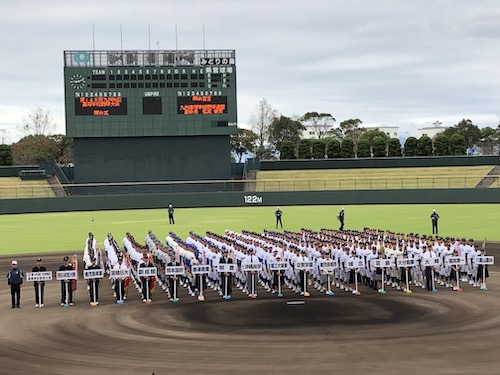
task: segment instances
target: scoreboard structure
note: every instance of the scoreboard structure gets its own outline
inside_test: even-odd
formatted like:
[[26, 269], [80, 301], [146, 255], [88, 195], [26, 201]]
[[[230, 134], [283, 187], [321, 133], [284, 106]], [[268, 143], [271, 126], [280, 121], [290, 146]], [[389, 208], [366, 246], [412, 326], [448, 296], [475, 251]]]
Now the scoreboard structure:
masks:
[[83, 183], [215, 179], [230, 179], [230, 162], [229, 135], [237, 133], [236, 68], [234, 50], [194, 50], [149, 51], [64, 51], [65, 108], [66, 112], [66, 135], [74, 138], [75, 168], [75, 183]]

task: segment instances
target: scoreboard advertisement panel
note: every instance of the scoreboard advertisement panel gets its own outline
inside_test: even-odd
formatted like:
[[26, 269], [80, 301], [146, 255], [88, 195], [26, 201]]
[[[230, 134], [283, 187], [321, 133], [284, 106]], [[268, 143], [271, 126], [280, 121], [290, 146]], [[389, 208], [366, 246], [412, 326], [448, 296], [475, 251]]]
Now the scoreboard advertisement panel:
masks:
[[77, 138], [102, 137], [188, 136], [203, 135], [228, 135], [237, 133], [236, 82], [235, 50], [211, 50], [193, 51], [64, 51], [65, 106], [66, 110], [66, 135]]

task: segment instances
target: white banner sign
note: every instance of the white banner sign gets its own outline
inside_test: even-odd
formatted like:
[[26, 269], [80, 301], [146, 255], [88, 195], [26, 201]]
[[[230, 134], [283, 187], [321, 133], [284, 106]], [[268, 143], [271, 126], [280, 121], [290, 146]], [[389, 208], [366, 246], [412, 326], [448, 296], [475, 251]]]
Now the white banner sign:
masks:
[[139, 277], [156, 277], [157, 273], [157, 268], [155, 267], [138, 267], [137, 273]]
[[68, 271], [57, 271], [56, 274], [56, 279], [59, 280], [77, 280], [78, 278], [77, 271], [75, 270], [70, 270]]
[[121, 278], [126, 278], [130, 276], [130, 271], [127, 267], [127, 269], [115, 270], [111, 269], [110, 272], [110, 278], [114, 279]]
[[210, 272], [211, 266], [209, 265], [193, 265], [191, 268], [192, 273], [195, 275], [203, 274], [207, 274]]
[[464, 265], [466, 264], [465, 256], [456, 257], [452, 256], [445, 258], [445, 264], [448, 264], [449, 266]]
[[232, 263], [219, 263], [218, 268], [218, 272], [225, 273], [235, 273], [237, 269], [237, 265]]
[[345, 267], [349, 269], [354, 269], [366, 267], [363, 259], [350, 259], [345, 263]]
[[88, 270], [84, 270], [84, 279], [92, 279], [103, 278], [104, 276], [104, 270], [102, 269], [92, 269]]
[[304, 271], [309, 271], [313, 269], [314, 265], [312, 261], [298, 261], [297, 263], [296, 261], [295, 267], [296, 269]]
[[435, 258], [422, 258], [421, 263], [422, 266], [427, 267], [438, 266], [442, 264], [441, 258], [437, 257], [433, 257]]
[[51, 281], [52, 279], [52, 272], [50, 271], [44, 271], [40, 272], [27, 272], [26, 275], [26, 281], [29, 282], [47, 281]]
[[319, 268], [321, 272], [326, 273], [331, 273], [336, 269], [338, 268], [338, 264], [336, 260], [321, 260], [319, 263]]
[[493, 265], [494, 263], [494, 256], [477, 256], [476, 259], [476, 264], [483, 265]]
[[388, 268], [392, 266], [392, 264], [391, 259], [375, 259], [371, 260], [371, 267], [374, 268]]
[[256, 271], [261, 271], [262, 269], [262, 263], [245, 263], [247, 264], [243, 264], [242, 267], [243, 271], [247, 272]]
[[397, 267], [413, 267], [417, 265], [416, 259], [410, 258], [397, 258], [396, 261]]
[[289, 266], [288, 262], [271, 262], [273, 263], [269, 263], [269, 269], [272, 271], [286, 271], [289, 267]]
[[174, 276], [183, 275], [185, 274], [185, 270], [183, 266], [166, 266], [165, 269], [165, 275], [170, 276]]

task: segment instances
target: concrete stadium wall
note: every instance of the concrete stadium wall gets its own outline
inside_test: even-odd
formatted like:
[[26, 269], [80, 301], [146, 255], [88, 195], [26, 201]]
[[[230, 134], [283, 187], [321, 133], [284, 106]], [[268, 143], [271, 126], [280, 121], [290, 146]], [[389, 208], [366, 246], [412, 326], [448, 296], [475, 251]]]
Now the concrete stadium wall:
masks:
[[39, 168], [39, 166], [37, 165], [17, 165], [15, 166], [0, 166], [0, 177], [19, 177], [19, 175], [20, 171], [25, 170], [34, 170]]
[[460, 166], [498, 165], [500, 160], [498, 156], [449, 156], [441, 157], [431, 156], [429, 157], [415, 157], [373, 158], [332, 159], [308, 160], [290, 160], [268, 161], [260, 161], [260, 170], [290, 170], [323, 169], [343, 169], [366, 168], [397, 168], [420, 167]]
[[500, 203], [500, 188], [492, 189], [424, 189], [388, 190], [330, 191], [279, 192], [246, 193], [238, 192], [150, 194], [91, 196], [72, 196], [57, 198], [12, 199], [0, 199], [0, 214], [80, 211], [135, 209], [150, 209], [166, 207], [171, 202], [176, 208], [203, 207], [262, 206], [311, 205], [385, 204], [468, 203]]

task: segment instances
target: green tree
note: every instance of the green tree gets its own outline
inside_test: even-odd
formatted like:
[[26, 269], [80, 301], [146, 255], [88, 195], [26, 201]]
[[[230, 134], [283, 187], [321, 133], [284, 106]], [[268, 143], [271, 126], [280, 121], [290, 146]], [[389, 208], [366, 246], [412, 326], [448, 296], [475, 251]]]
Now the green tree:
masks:
[[463, 119], [453, 127], [449, 128], [444, 131], [444, 135], [449, 137], [456, 133], [460, 134], [464, 137], [466, 144], [466, 148], [471, 148], [480, 140], [481, 136], [481, 132], [478, 126], [474, 125], [470, 119]]
[[49, 138], [53, 140], [57, 143], [58, 149], [57, 157], [56, 157], [55, 161], [62, 164], [66, 164], [74, 161], [73, 154], [73, 138], [60, 134], [58, 134], [49, 136]]
[[364, 129], [360, 126], [363, 122], [359, 119], [349, 119], [341, 122], [339, 126], [337, 134], [340, 138], [340, 139], [349, 138], [353, 140], [356, 144]]
[[404, 147], [404, 155], [407, 156], [418, 156], [418, 139], [414, 137], [408, 137], [405, 142]]
[[17, 165], [28, 164], [37, 164], [45, 162], [52, 162], [57, 158], [58, 150], [57, 142], [44, 135], [30, 135], [23, 138], [18, 142], [12, 145], [13, 164]]
[[386, 138], [384, 138], [380, 136], [376, 136], [373, 140], [372, 152], [374, 157], [385, 157], [387, 154], [387, 145]]
[[337, 139], [331, 138], [327, 140], [327, 154], [328, 158], [340, 158], [341, 156], [341, 146], [340, 142]]
[[298, 154], [298, 158], [301, 159], [311, 159], [312, 156], [311, 151], [311, 140], [307, 139], [301, 139], [299, 143]]
[[486, 155], [494, 155], [495, 146], [499, 143], [499, 139], [497, 129], [494, 129], [488, 126], [481, 129], [481, 136], [479, 141], [479, 145], [483, 154]]
[[13, 163], [12, 148], [10, 145], [2, 144], [0, 146], [0, 165], [12, 165]]
[[326, 150], [326, 143], [322, 140], [313, 140], [312, 143], [312, 157], [315, 159], [323, 159], [325, 158]]
[[442, 134], [438, 134], [434, 140], [433, 147], [434, 145], [434, 155], [439, 156], [443, 156], [448, 155], [450, 154], [449, 145], [449, 139], [446, 135]]
[[371, 151], [369, 142], [366, 139], [360, 138], [357, 145], [357, 157], [360, 158], [367, 158], [371, 157]]
[[421, 156], [428, 156], [432, 155], [432, 150], [433, 152], [432, 145], [432, 141], [430, 137], [426, 136], [423, 136], [418, 139], [418, 155]]
[[296, 146], [300, 140], [301, 136], [301, 131], [305, 129], [305, 128], [300, 121], [295, 121], [285, 116], [279, 116], [274, 119], [271, 124], [268, 130], [269, 142], [273, 144], [278, 150], [281, 149], [281, 143], [285, 141], [290, 141]]
[[308, 129], [312, 129], [318, 139], [323, 139], [333, 133], [333, 127], [336, 120], [332, 115], [328, 113], [308, 112], [301, 117], [300, 120]]
[[377, 128], [374, 129], [364, 129], [360, 135], [359, 139], [361, 140], [362, 139], [367, 140], [370, 147], [373, 147], [373, 141], [375, 137], [381, 137], [386, 140], [388, 138], [386, 134]]
[[353, 158], [355, 157], [354, 144], [354, 140], [350, 138], [344, 138], [341, 143], [341, 152], [340, 157], [345, 158]]
[[240, 163], [243, 155], [246, 153], [250, 153], [254, 151], [256, 142], [258, 138], [257, 134], [250, 130], [246, 129], [238, 129], [238, 133], [234, 135], [231, 135], [230, 140], [230, 148], [232, 152], [238, 156], [237, 162]]
[[281, 160], [292, 159], [296, 159], [295, 152], [295, 145], [292, 141], [286, 140], [281, 143], [279, 151], [280, 151], [280, 158]]
[[450, 153], [453, 155], [464, 155], [466, 154], [466, 150], [467, 148], [465, 139], [461, 134], [455, 133], [456, 134], [452, 134], [449, 138], [450, 149]]
[[388, 151], [387, 155], [390, 157], [398, 157], [402, 156], [401, 144], [398, 138], [390, 138], [388, 142]]

